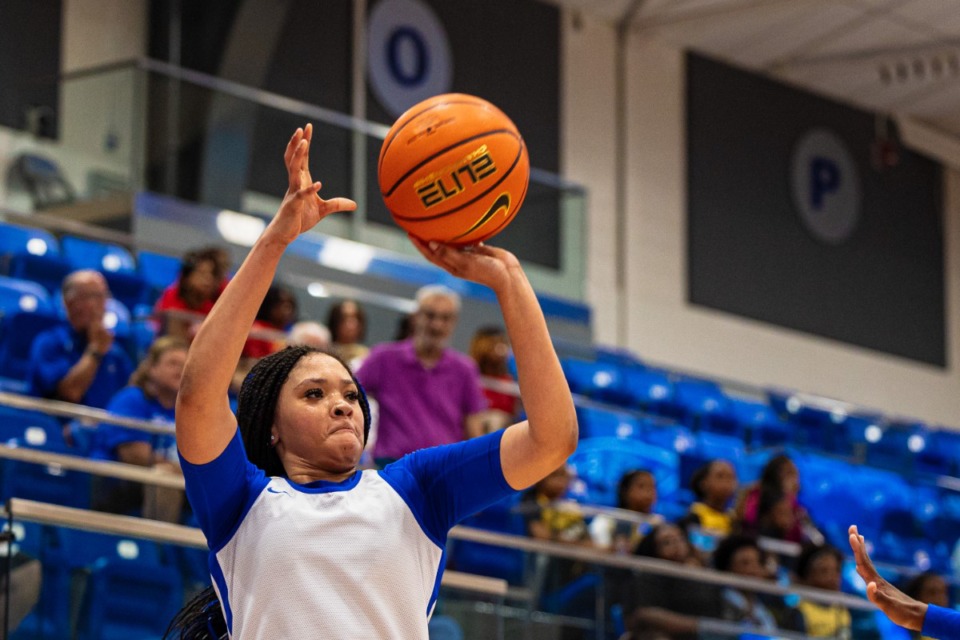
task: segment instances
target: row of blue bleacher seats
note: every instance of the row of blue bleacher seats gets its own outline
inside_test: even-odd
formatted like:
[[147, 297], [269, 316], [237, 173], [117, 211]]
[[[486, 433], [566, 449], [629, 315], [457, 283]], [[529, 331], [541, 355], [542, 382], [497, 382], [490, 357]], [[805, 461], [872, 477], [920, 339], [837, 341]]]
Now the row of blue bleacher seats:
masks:
[[[763, 447], [793, 445], [849, 458], [875, 466], [896, 470], [912, 476], [960, 475], [960, 432], [943, 428], [932, 428], [920, 423], [889, 419], [880, 414], [862, 413], [853, 414], [802, 404], [792, 394], [770, 391], [763, 399], [738, 397], [728, 394], [718, 383], [645, 366], [637, 360], [625, 361], [620, 356], [617, 361], [564, 358], [562, 365], [572, 391], [597, 401], [673, 420], [693, 430], [735, 437], [748, 447]], [[620, 433], [641, 433], [634, 418], [627, 413], [605, 415], [581, 416], [581, 427], [591, 435], [616, 435]]]
[[142, 251], [136, 257], [123, 246], [67, 235], [57, 238], [45, 230], [0, 222], [0, 390], [25, 391], [28, 372], [30, 347], [35, 336], [57, 323], [65, 314], [59, 290], [65, 276], [76, 269], [96, 269], [105, 275], [113, 297], [107, 303], [106, 323], [136, 361], [154, 338], [154, 327], [146, 318], [161, 291], [178, 277], [180, 260], [172, 256]]

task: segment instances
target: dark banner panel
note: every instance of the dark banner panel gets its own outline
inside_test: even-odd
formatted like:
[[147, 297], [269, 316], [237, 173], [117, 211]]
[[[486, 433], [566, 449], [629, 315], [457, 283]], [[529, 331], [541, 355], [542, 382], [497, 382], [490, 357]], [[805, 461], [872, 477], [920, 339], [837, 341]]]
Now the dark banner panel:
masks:
[[[370, 2], [367, 16], [367, 120], [389, 124], [406, 108], [427, 96], [454, 91], [478, 95], [496, 104], [514, 120], [526, 140], [532, 167], [556, 172], [559, 162], [559, 9], [536, 0], [379, 0]], [[151, 0], [151, 54], [157, 58], [179, 61], [184, 66], [346, 114], [352, 113], [354, 44], [353, 39], [353, 0], [211, 0], [203, 3]], [[277, 194], [287, 180], [281, 160], [283, 145], [301, 119], [157, 77], [150, 84], [150, 141], [149, 186], [154, 190], [228, 208], [239, 208], [244, 189]], [[528, 261], [560, 270], [561, 193], [543, 185], [532, 183], [522, 212], [495, 241]], [[311, 161], [317, 175], [325, 184], [324, 194], [351, 194], [354, 147], [350, 132], [327, 125], [318, 127]], [[374, 224], [393, 225], [374, 180], [368, 180], [368, 219]], [[370, 166], [375, 166], [381, 141], [369, 138], [366, 151]], [[170, 45], [178, 28], [180, 49], [171, 56]], [[171, 103], [180, 103], [176, 118], [166, 115]]]
[[26, 129], [45, 137], [57, 138], [59, 98], [58, 77], [60, 72], [62, 0], [5, 0], [0, 3], [0, 125], [21, 130]]
[[687, 56], [688, 247], [689, 298], [692, 303], [941, 367], [946, 366], [942, 178], [939, 164], [896, 145], [896, 131], [872, 115], [693, 54]]

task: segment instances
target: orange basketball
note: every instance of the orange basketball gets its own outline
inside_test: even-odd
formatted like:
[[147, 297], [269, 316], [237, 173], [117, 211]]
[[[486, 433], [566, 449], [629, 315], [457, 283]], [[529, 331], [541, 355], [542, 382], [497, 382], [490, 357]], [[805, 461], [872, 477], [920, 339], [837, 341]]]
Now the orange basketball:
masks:
[[501, 111], [486, 100], [465, 94], [442, 94], [419, 103], [400, 116], [388, 133], [381, 148], [378, 165], [379, 186], [387, 207], [396, 223], [411, 234], [424, 240], [461, 245], [473, 244], [489, 238], [503, 229], [514, 218], [526, 195], [529, 179], [529, 160], [524, 142], [513, 122]]

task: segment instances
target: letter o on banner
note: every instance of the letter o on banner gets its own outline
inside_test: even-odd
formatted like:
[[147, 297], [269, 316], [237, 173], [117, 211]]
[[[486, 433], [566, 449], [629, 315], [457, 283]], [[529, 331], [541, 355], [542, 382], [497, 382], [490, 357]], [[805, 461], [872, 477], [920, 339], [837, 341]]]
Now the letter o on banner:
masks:
[[818, 128], [807, 131], [794, 148], [791, 160], [791, 183], [793, 202], [806, 229], [817, 239], [828, 244], [841, 244], [851, 236], [859, 220], [861, 204], [861, 190], [858, 172], [852, 157], [843, 141], [829, 130]]
[[374, 94], [387, 111], [395, 118], [411, 106], [429, 97], [451, 91], [453, 71], [452, 54], [444, 27], [431, 8], [419, 0], [381, 0], [370, 13], [367, 25], [367, 69], [370, 86]]

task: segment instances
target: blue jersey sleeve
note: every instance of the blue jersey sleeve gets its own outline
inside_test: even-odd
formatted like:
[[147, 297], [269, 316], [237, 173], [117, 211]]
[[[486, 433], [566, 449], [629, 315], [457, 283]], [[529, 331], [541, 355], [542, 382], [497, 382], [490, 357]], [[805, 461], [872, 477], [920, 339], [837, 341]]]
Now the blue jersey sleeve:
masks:
[[515, 492], [505, 480], [500, 460], [500, 445], [503, 434], [503, 430], [459, 443], [420, 450], [410, 454], [380, 471], [381, 476], [398, 492], [411, 509], [426, 534], [441, 547], [445, 544], [448, 531], [458, 522]]
[[928, 606], [922, 629], [922, 635], [940, 640], [960, 640], [960, 612], [950, 609], [939, 607], [932, 604]]
[[196, 465], [180, 457], [189, 502], [212, 551], [216, 552], [230, 540], [253, 503], [269, 482], [263, 471], [248, 461], [238, 429], [234, 437], [220, 455], [208, 463]]

